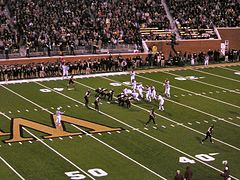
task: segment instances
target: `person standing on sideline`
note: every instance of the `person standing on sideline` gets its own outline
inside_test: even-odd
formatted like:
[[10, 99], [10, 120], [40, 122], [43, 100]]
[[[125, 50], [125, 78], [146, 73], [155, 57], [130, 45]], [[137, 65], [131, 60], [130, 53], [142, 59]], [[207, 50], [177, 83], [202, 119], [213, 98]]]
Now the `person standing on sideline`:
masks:
[[58, 107], [56, 113], [56, 122], [55, 122], [57, 126], [61, 126], [61, 115], [65, 113], [60, 111], [60, 107]]
[[186, 168], [186, 172], [185, 170], [184, 176], [185, 180], [192, 180], [192, 176], [193, 174], [191, 169], [188, 165]]
[[149, 122], [150, 123], [152, 120], [154, 124], [157, 125], [155, 122], [155, 116], [156, 118], [155, 114], [154, 109], [153, 107], [150, 111], [149, 115], [149, 119], [146, 123], [145, 126], [147, 126]]
[[208, 66], [209, 62], [209, 55], [207, 53], [204, 59], [204, 66]]
[[88, 106], [89, 102], [89, 98], [91, 93], [89, 89], [85, 94], [84, 98], [85, 102], [85, 107], [90, 107]]
[[209, 136], [209, 138], [211, 143], [215, 143], [212, 141], [212, 136], [214, 125], [213, 125], [209, 127], [207, 133], [206, 131], [206, 135], [204, 139], [202, 140], [201, 141], [202, 145], [204, 141], [208, 139]]
[[65, 75], [68, 79], [68, 76], [69, 66], [64, 62], [62, 65], [62, 77], [64, 80]]
[[230, 176], [230, 172], [229, 168], [228, 163], [227, 161], [223, 161], [224, 167], [223, 173], [220, 174], [220, 177], [221, 175], [224, 179], [225, 180], [231, 180]]

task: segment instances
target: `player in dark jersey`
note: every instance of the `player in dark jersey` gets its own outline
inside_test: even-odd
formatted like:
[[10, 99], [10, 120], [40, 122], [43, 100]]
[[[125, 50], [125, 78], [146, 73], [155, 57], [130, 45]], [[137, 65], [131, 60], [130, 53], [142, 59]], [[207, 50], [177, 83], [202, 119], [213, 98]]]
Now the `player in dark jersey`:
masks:
[[85, 102], [85, 106], [88, 107], [90, 106], [88, 106], [89, 102], [89, 98], [91, 93], [89, 89], [85, 94], [84, 98]]
[[231, 179], [230, 178], [230, 172], [229, 167], [227, 163], [229, 163], [227, 161], [223, 161], [224, 167], [223, 173], [220, 174], [220, 177], [221, 175], [224, 179], [225, 180]]
[[94, 102], [95, 108], [98, 112], [100, 111], [99, 106], [100, 101], [100, 97], [99, 96], [97, 97], [96, 98]]
[[204, 141], [208, 139], [209, 136], [209, 138], [211, 143], [215, 143], [212, 141], [212, 136], [214, 125], [213, 125], [209, 127], [207, 133], [206, 131], [206, 135], [204, 139], [202, 140], [201, 141], [202, 145]]
[[67, 88], [68, 90], [71, 85], [72, 85], [75, 90], [75, 84], [74, 79], [72, 74], [71, 77], [68, 82]]
[[150, 123], [152, 120], [154, 124], [157, 125], [155, 122], [155, 116], [156, 118], [155, 114], [154, 109], [153, 107], [150, 111], [149, 115], [149, 119], [145, 125], [146, 126], [147, 126], [149, 122]]

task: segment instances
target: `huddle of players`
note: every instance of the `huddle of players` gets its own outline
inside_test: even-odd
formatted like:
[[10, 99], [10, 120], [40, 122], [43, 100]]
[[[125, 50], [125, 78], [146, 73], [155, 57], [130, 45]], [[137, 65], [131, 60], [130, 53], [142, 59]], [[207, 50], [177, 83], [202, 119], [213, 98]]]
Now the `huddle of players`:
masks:
[[[159, 100], [159, 110], [162, 111], [164, 110], [164, 99], [159, 93], [158, 96], [154, 86], [147, 86], [144, 88], [143, 86], [141, 83], [137, 83], [134, 79], [131, 84], [132, 84], [132, 89], [125, 88], [122, 93], [120, 93], [117, 97], [119, 105], [125, 106], [123, 105], [126, 104], [129, 109], [131, 106], [131, 102], [132, 100], [139, 101], [142, 99], [144, 99], [144, 96], [143, 93], [145, 88], [145, 101], [152, 102], [152, 100]], [[165, 90], [165, 96], [169, 98], [170, 98], [170, 85], [169, 80], [167, 80], [164, 82]]]

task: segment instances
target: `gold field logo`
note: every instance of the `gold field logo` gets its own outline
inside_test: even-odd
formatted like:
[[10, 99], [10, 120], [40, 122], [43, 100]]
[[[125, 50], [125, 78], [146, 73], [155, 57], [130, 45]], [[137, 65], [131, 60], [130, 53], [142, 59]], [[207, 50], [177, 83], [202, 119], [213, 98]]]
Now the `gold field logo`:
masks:
[[36, 122], [23, 118], [14, 118], [10, 121], [12, 121], [11, 132], [9, 133], [4, 132], [0, 130], [0, 136], [3, 136], [10, 135], [10, 139], [4, 140], [3, 142], [9, 143], [26, 141], [37, 140], [33, 137], [23, 137], [23, 127], [29, 128], [43, 133], [48, 134], [41, 137], [45, 139], [54, 138], [68, 136], [74, 136], [84, 134], [84, 133], [80, 131], [78, 132], [70, 132], [66, 131], [64, 124], [65, 123], [71, 124], [85, 128], [91, 130], [87, 133], [102, 133], [122, 130], [122, 128], [115, 128], [100, 124], [81, 119], [68, 116], [62, 114], [62, 118], [61, 125], [56, 126], [55, 124], [56, 120], [56, 115], [51, 115], [51, 118], [53, 126], [49, 126]]

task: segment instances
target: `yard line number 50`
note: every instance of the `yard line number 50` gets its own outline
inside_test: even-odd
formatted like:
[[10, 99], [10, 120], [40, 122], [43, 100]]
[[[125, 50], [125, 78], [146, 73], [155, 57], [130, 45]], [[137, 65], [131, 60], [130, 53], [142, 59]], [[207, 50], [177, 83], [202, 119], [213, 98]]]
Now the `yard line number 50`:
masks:
[[[72, 171], [68, 172], [65, 172], [65, 176], [66, 174], [70, 179], [75, 180], [81, 180], [86, 178], [86, 176], [79, 171]], [[101, 177], [106, 176], [109, 174], [103, 170], [99, 168], [92, 168], [94, 169], [90, 169], [89, 168], [88, 173], [91, 175], [95, 177]]]

